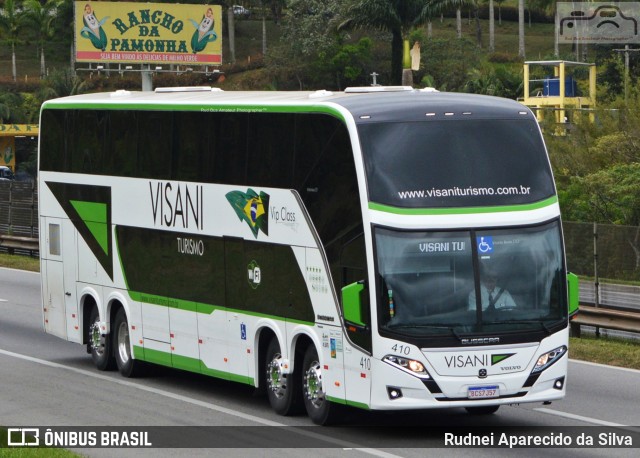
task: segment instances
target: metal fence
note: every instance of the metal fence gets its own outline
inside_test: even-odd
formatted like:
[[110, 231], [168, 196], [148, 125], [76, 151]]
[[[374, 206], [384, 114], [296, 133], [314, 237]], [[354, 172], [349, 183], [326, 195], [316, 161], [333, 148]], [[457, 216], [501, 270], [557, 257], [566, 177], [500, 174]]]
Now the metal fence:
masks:
[[31, 182], [5, 181], [0, 181], [0, 234], [5, 235], [11, 235], [38, 238], [38, 211], [37, 188], [35, 183]]
[[592, 277], [595, 281], [620, 282], [640, 282], [640, 226], [628, 226], [591, 223], [564, 222], [563, 226], [566, 248], [567, 263], [569, 271], [582, 276]]

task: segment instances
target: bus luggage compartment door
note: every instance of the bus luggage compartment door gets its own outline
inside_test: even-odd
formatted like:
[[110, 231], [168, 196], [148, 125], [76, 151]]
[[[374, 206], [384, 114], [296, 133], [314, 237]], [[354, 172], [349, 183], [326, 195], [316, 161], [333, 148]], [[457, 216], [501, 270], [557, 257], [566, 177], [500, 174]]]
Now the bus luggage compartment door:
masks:
[[[45, 232], [45, 247], [42, 254], [42, 266], [46, 271], [46, 281], [43, 292], [43, 303], [44, 325], [46, 332], [64, 339], [68, 339], [67, 324], [67, 307], [71, 313], [71, 316], [77, 318], [77, 306], [74, 302], [76, 297], [75, 290], [75, 253], [72, 245], [73, 237], [73, 227], [69, 224], [63, 224], [63, 219], [53, 218], [43, 218], [43, 225]], [[65, 266], [65, 262], [70, 264]]]

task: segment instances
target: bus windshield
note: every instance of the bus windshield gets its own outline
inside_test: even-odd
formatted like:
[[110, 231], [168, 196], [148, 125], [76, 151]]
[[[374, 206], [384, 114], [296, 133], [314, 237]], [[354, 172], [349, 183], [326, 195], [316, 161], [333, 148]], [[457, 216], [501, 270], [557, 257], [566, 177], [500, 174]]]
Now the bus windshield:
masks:
[[380, 327], [388, 332], [417, 337], [425, 337], [446, 334], [450, 335], [523, 331], [545, 331], [567, 318], [567, 308], [563, 283], [565, 277], [559, 223], [555, 221], [541, 226], [520, 228], [442, 232], [410, 232], [376, 228], [375, 235], [377, 257]]
[[399, 207], [420, 208], [526, 204], [552, 197], [555, 192], [551, 171], [546, 152], [537, 123], [530, 119], [469, 119], [465, 120], [434, 120], [419, 122], [395, 122], [362, 124], [358, 126], [366, 169], [369, 200], [376, 203]]

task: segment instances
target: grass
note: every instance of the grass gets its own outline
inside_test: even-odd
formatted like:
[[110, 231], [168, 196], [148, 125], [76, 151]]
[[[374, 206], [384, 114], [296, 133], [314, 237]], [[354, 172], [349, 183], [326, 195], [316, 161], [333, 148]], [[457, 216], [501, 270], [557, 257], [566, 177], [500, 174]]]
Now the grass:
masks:
[[[56, 448], [39, 447], [37, 448], [7, 448], [8, 442], [7, 428], [0, 428], [0, 458], [21, 458], [25, 457], [34, 458], [72, 458], [80, 456], [68, 450]], [[18, 441], [18, 437], [14, 437], [14, 441]]]
[[0, 266], [8, 268], [38, 272], [40, 271], [39, 259], [33, 257], [18, 255], [13, 255], [0, 253]]
[[607, 337], [582, 337], [580, 338], [570, 338], [569, 351], [569, 357], [573, 359], [603, 364], [640, 370], [640, 343], [635, 340], [629, 340]]

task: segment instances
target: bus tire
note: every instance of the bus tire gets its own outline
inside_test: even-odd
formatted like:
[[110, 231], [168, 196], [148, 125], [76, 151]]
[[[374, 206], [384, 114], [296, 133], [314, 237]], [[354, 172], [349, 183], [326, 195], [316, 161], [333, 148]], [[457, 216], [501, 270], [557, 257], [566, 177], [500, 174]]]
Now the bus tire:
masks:
[[88, 350], [97, 369], [101, 371], [113, 370], [115, 367], [115, 361], [113, 357], [111, 343], [111, 337], [109, 334], [102, 336], [99, 324], [100, 324], [100, 318], [98, 310], [96, 306], [93, 306], [90, 314], [87, 345]]
[[476, 415], [489, 415], [494, 413], [498, 410], [500, 406], [499, 405], [495, 405], [493, 406], [487, 406], [467, 407], [465, 408], [469, 414]]
[[342, 406], [338, 404], [333, 403], [327, 399], [323, 384], [322, 368], [319, 362], [318, 354], [314, 345], [310, 345], [305, 352], [302, 369], [302, 385], [303, 399], [306, 410], [309, 417], [315, 424], [322, 425], [327, 425], [335, 423]]
[[113, 338], [113, 351], [118, 369], [122, 376], [129, 378], [140, 375], [143, 362], [134, 359], [131, 354], [130, 331], [126, 314], [124, 309], [120, 308], [117, 313], [114, 321]]
[[277, 413], [285, 416], [294, 414], [299, 412], [301, 400], [299, 378], [294, 376], [300, 371], [294, 368], [294, 373], [284, 374], [281, 367], [282, 355], [277, 338], [273, 337], [269, 344], [265, 356], [265, 376], [267, 396], [272, 409]]

